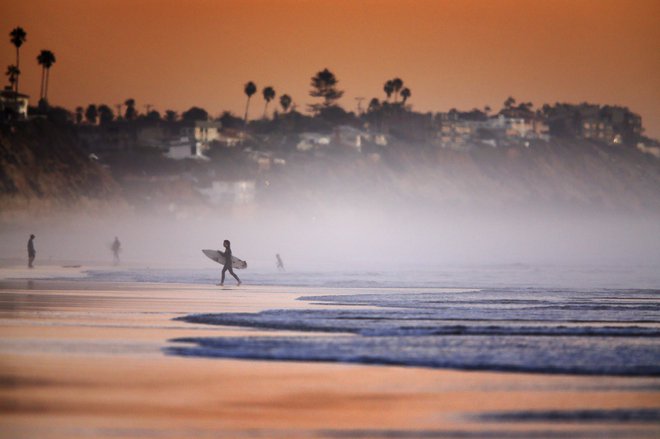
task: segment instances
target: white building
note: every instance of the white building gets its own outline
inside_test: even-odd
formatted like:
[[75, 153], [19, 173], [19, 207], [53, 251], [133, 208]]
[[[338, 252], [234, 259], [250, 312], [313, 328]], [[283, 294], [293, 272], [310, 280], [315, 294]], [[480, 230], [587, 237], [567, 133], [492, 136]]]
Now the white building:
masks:
[[3, 117], [11, 118], [16, 117], [20, 119], [26, 119], [28, 115], [29, 96], [19, 93], [17, 93], [10, 89], [6, 88], [0, 92], [0, 110], [4, 116]]
[[319, 133], [306, 132], [299, 135], [299, 141], [296, 147], [298, 151], [309, 151], [313, 149], [320, 147], [329, 145], [331, 141], [330, 135], [319, 134]]

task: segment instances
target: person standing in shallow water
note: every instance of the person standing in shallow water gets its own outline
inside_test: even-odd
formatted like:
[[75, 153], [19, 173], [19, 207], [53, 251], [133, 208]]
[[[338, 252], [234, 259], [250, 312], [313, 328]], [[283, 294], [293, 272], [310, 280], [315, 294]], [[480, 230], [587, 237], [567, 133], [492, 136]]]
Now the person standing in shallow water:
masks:
[[221, 275], [221, 281], [219, 285], [222, 286], [224, 285], [225, 275], [226, 270], [237, 280], [237, 285], [240, 286], [241, 282], [238, 276], [233, 272], [232, 263], [232, 254], [231, 245], [229, 240], [224, 240], [223, 247], [224, 245], [225, 251], [223, 254], [225, 260]]
[[277, 267], [279, 271], [285, 271], [285, 270], [282, 258], [281, 258], [280, 254], [276, 254], [276, 267]]
[[111, 247], [113, 253], [113, 257], [114, 265], [118, 265], [120, 261], [119, 257], [119, 253], [121, 249], [121, 244], [117, 236], [115, 239]]
[[34, 242], [35, 235], [31, 234], [27, 244], [28, 258], [28, 266], [29, 268], [33, 268], [33, 263], [36, 256], [36, 251], [34, 246]]

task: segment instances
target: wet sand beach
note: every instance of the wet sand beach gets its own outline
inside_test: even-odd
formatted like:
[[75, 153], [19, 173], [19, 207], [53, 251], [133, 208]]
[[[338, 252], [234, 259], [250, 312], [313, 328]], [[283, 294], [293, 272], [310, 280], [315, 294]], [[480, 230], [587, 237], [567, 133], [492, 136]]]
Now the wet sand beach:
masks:
[[175, 356], [166, 352], [176, 338], [283, 334], [276, 331], [186, 323], [172, 319], [193, 313], [240, 312], [320, 306], [295, 299], [301, 296], [353, 293], [355, 289], [245, 286], [220, 288], [212, 285], [117, 283], [33, 280], [0, 280], [0, 437], [7, 438], [225, 438], [304, 438], [501, 437], [505, 438], [610, 437], [659, 437], [660, 379], [652, 377], [581, 376], [467, 371], [349, 364], [213, 359]]

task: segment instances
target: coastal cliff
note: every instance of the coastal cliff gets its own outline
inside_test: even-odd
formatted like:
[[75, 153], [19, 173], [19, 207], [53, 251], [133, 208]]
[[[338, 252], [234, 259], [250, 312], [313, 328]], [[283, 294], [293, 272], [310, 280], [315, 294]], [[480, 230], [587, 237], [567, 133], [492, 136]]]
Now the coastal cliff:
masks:
[[73, 208], [92, 209], [102, 209], [109, 203], [115, 204], [122, 201], [121, 189], [112, 176], [81, 147], [75, 132], [70, 126], [56, 124], [45, 119], [36, 119], [26, 122], [0, 126], [0, 204], [3, 217], [18, 212], [33, 214], [49, 213]]

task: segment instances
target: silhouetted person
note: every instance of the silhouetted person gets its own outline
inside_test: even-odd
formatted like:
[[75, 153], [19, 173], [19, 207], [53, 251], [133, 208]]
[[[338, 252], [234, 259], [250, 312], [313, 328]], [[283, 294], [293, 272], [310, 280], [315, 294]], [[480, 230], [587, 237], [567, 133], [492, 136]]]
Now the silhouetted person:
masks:
[[36, 251], [34, 246], [34, 242], [35, 235], [31, 234], [27, 244], [28, 260], [28, 266], [29, 268], [33, 268], [33, 262], [36, 256]]
[[278, 254], [276, 254], [276, 264], [277, 268], [281, 271], [285, 271], [284, 265], [281, 256]]
[[229, 240], [224, 240], [223, 245], [225, 247], [225, 251], [223, 254], [225, 260], [221, 275], [221, 283], [218, 285], [223, 286], [224, 284], [225, 276], [225, 272], [228, 271], [236, 280], [239, 287], [241, 282], [238, 276], [233, 272], [232, 263], [232, 252]]
[[112, 249], [114, 260], [114, 265], [118, 265], [120, 260], [119, 259], [119, 253], [121, 250], [121, 244], [117, 237], [115, 237], [114, 241], [111, 246], [111, 251]]

